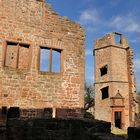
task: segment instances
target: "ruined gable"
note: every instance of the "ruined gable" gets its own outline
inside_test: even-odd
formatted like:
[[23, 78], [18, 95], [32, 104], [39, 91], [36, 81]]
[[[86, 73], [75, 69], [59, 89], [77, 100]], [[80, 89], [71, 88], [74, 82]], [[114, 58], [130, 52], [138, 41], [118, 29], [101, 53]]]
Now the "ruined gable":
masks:
[[[64, 17], [60, 17], [44, 0], [0, 0], [0, 32], [1, 30], [0, 39], [0, 97], [1, 95], [0, 106], [3, 107], [18, 107], [24, 111], [20, 113], [24, 116], [28, 116], [28, 114], [31, 114], [31, 110], [49, 108], [53, 108], [54, 110], [58, 108], [70, 109], [79, 109], [83, 108], [84, 104], [84, 57], [85, 59], [84, 52], [85, 52], [84, 45], [84, 41], [85, 37], [83, 28], [79, 25], [72, 21], [71, 21]], [[41, 69], [41, 65], [48, 67], [45, 70]], [[44, 55], [42, 54], [42, 47], [44, 51], [48, 52]], [[37, 116], [39, 114], [33, 111], [33, 116]]]

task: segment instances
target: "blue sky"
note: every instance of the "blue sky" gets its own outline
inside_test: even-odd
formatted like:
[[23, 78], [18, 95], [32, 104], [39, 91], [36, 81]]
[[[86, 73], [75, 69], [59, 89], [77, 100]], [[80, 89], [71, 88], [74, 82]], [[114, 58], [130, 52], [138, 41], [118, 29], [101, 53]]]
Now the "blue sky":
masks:
[[137, 88], [138, 88], [140, 92], [140, 0], [47, 0], [47, 3], [51, 4], [53, 8], [58, 14], [62, 16], [66, 16], [71, 20], [75, 21], [81, 24], [86, 30], [86, 64], [85, 68], [86, 72], [85, 78], [86, 76], [86, 81], [90, 83], [94, 83], [94, 58], [92, 54], [93, 50], [93, 44], [95, 39], [98, 38], [102, 37], [107, 33], [117, 31], [115, 32], [120, 32], [126, 36], [126, 37], [129, 41], [130, 46], [133, 48], [134, 52], [134, 68], [136, 75], [137, 84]]

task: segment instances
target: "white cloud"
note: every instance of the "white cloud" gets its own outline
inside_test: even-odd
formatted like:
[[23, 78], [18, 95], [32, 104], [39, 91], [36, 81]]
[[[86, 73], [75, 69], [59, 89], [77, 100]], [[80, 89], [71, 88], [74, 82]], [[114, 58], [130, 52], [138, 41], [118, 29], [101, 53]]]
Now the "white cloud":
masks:
[[117, 29], [118, 30], [120, 30], [126, 32], [140, 32], [140, 25], [136, 18], [133, 14], [129, 14], [125, 16], [118, 16], [114, 17], [111, 19], [111, 23], [110, 26]]
[[121, 15], [115, 16], [109, 19], [105, 19], [102, 15], [103, 13], [97, 9], [95, 8], [91, 8], [93, 9], [86, 9], [81, 12], [79, 17], [79, 21], [78, 22], [82, 25], [86, 27], [87, 31], [91, 31], [94, 32], [98, 30], [103, 28], [107, 28], [113, 30], [117, 30], [122, 32], [131, 33], [135, 32], [136, 33], [140, 33], [140, 26], [138, 17], [136, 17], [135, 13], [131, 13], [123, 16]]
[[83, 11], [82, 11], [79, 18], [79, 23], [81, 23], [83, 25], [88, 25], [93, 24], [91, 25], [98, 24], [100, 22], [100, 18], [99, 13], [97, 10], [98, 9], [87, 9]]
[[99, 26], [100, 22], [101, 24], [100, 12], [95, 8], [89, 8], [91, 9], [86, 9], [81, 12], [79, 18], [78, 22], [86, 28], [86, 31], [91, 32], [96, 32], [98, 30]]

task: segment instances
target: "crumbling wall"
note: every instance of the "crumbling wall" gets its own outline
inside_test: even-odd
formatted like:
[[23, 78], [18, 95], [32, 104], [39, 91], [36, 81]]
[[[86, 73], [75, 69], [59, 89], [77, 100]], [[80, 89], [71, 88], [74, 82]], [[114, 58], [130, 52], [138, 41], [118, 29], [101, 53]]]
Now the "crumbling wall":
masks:
[[[65, 17], [61, 17], [47, 4], [43, 1], [39, 0], [1, 0], [0, 3], [0, 46], [0, 107], [5, 106], [10, 107], [14, 106], [19, 107], [22, 109], [39, 109], [48, 107], [55, 108], [83, 108], [84, 104], [84, 66], [85, 68], [84, 60], [85, 56], [84, 41], [85, 37], [83, 28], [79, 25], [74, 22], [69, 20]], [[43, 72], [39, 69], [40, 65], [40, 47], [43, 47], [61, 51], [61, 72], [53, 72], [51, 71]]]

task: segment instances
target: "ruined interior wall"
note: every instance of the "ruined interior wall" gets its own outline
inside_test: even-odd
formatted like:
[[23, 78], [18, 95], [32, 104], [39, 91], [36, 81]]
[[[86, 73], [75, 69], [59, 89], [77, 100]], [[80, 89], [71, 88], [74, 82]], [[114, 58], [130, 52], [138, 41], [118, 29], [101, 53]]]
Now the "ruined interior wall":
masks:
[[[53, 11], [49, 5], [47, 5], [43, 2], [35, 0], [1, 0], [0, 3], [0, 68], [0, 106], [5, 106], [9, 107], [13, 106], [17, 106], [21, 108], [42, 108], [46, 107], [73, 108], [82, 108], [84, 104], [84, 51], [84, 33], [83, 29], [77, 24], [63, 17], [58, 16], [56, 12]], [[28, 69], [21, 70], [4, 66], [4, 50], [5, 52], [6, 41], [11, 41], [21, 43], [25, 43], [30, 45], [30, 52], [29, 58], [22, 55], [23, 49], [20, 56], [25, 58], [25, 61], [20, 63], [21, 67], [25, 67], [28, 58], [30, 61]], [[42, 46], [60, 49], [62, 50], [62, 72], [58, 73], [54, 73], [48, 72], [45, 73], [38, 70], [39, 55], [39, 47]]]

